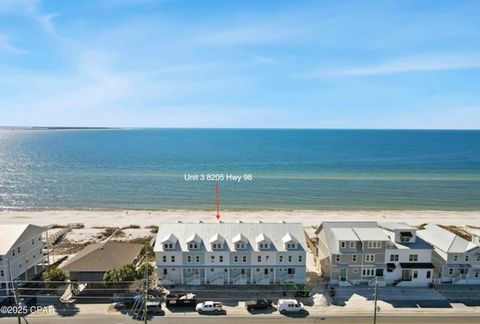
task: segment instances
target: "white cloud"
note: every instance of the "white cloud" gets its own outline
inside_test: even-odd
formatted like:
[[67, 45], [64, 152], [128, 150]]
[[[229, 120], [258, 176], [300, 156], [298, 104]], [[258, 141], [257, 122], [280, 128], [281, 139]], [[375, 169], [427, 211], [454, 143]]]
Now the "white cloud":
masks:
[[0, 52], [2, 51], [6, 52], [10, 54], [14, 54], [18, 55], [21, 54], [25, 54], [27, 51], [12, 44], [10, 41], [8, 36], [4, 34], [0, 34]]
[[411, 56], [389, 60], [381, 63], [346, 68], [328, 69], [319, 70], [315, 72], [306, 75], [307, 78], [320, 78], [334, 76], [369, 76], [395, 74], [402, 73], [417, 72], [440, 71], [465, 69], [476, 68], [480, 68], [480, 55], [454, 55], [434, 54], [432, 55], [425, 55]]

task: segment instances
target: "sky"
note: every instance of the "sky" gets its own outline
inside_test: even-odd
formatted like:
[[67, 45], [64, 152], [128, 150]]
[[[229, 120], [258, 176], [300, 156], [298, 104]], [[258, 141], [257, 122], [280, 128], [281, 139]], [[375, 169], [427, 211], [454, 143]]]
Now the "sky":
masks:
[[480, 1], [408, 1], [287, 1], [277, 0], [247, 1], [103, 0], [62, 1], [54, 0], [0, 0], [0, 126], [216, 127], [255, 128], [365, 128], [480, 129]]

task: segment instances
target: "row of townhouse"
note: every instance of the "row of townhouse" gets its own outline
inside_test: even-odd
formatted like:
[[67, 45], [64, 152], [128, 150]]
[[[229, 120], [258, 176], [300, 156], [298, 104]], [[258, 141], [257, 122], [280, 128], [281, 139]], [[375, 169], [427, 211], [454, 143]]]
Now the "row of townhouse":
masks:
[[45, 253], [43, 236], [45, 229], [39, 226], [28, 224], [20, 225], [0, 225], [0, 286], [1, 296], [9, 295], [12, 285], [12, 281], [25, 280], [30, 280], [42, 271], [48, 264], [48, 257]]
[[317, 264], [330, 283], [345, 286], [361, 284], [370, 284], [408, 286], [425, 286], [435, 282], [467, 283], [480, 284], [480, 246], [464, 239], [437, 225], [429, 225], [420, 230], [415, 227], [402, 223], [352, 222], [323, 222], [315, 232], [316, 247], [315, 256]]
[[286, 282], [304, 283], [306, 272], [306, 243], [302, 225], [298, 223], [240, 223], [186, 223], [178, 222], [173, 224], [162, 224], [159, 228], [154, 249], [159, 282], [164, 285], [185, 284], [193, 285], [206, 284], [216, 285], [269, 284], [274, 284]]

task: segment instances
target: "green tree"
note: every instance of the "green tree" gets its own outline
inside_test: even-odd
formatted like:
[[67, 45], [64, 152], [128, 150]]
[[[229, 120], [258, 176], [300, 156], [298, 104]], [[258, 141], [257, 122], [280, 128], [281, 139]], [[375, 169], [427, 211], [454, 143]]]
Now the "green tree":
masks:
[[155, 254], [152, 247], [149, 242], [145, 242], [145, 243], [140, 253], [140, 255], [145, 256], [148, 252], [148, 259], [149, 261], [153, 261], [155, 258]]
[[55, 288], [63, 284], [68, 278], [68, 276], [66, 272], [59, 268], [55, 266], [51, 267], [42, 273], [42, 278], [47, 288]]
[[141, 279], [145, 278], [145, 271], [147, 267], [147, 269], [149, 278], [151, 279], [151, 277], [154, 271], [154, 267], [149, 263], [143, 263], [139, 268], [137, 272], [137, 279]]
[[135, 268], [132, 264], [128, 264], [118, 269], [112, 269], [108, 271], [104, 274], [104, 280], [106, 283], [105, 285], [109, 287], [125, 287], [125, 284], [132, 281], [135, 281], [137, 277], [137, 273]]

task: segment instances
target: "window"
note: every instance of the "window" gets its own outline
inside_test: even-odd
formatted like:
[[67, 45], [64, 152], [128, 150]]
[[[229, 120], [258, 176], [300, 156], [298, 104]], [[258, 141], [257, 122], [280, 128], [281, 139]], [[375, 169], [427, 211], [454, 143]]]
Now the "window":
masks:
[[245, 244], [243, 243], [237, 243], [236, 242], [235, 247], [237, 250], [241, 250], [245, 249]]
[[212, 245], [212, 249], [214, 250], [218, 250], [222, 249], [222, 244], [218, 243], [213, 243]]
[[342, 241], [340, 244], [340, 245], [342, 249], [346, 248], [347, 245], [345, 241]]
[[[480, 278], [480, 272], [475, 272], [474, 274], [474, 278]], [[3, 270], [2, 272], [2, 277], [3, 275]]]
[[335, 255], [335, 260], [336, 262], [340, 262], [341, 258], [341, 256], [339, 255]]
[[375, 255], [373, 254], [366, 254], [365, 257], [365, 262], [375, 262]]
[[20, 247], [18, 247], [18, 253], [22, 252], [21, 251]]
[[1, 255], [0, 258], [0, 262], [3, 261], [3, 257]]
[[211, 257], [211, 261], [212, 263], [215, 262], [215, 256], [212, 255]]
[[413, 277], [414, 279], [418, 278], [418, 271], [413, 271]]
[[[480, 262], [480, 254], [477, 254], [476, 259], [477, 262]], [[1, 258], [0, 260], [1, 262]]]
[[193, 256], [189, 255], [187, 257], [187, 263], [191, 263], [192, 261], [192, 257]]
[[175, 262], [175, 256], [171, 256], [171, 261], [172, 263]]
[[465, 262], [469, 262], [469, 256], [467, 253], [465, 256]]
[[173, 244], [171, 243], [165, 243], [164, 246], [164, 250], [168, 250], [173, 249]]
[[427, 279], [431, 278], [431, 271], [430, 270], [426, 272], [426, 277]]
[[15, 256], [15, 250], [12, 250], [12, 255]]
[[453, 270], [454, 272], [453, 268], [449, 268], [449, 275], [453, 275]]
[[200, 263], [200, 256], [196, 255], [198, 256], [195, 256], [195, 261], [196, 263]]
[[412, 262], [417, 262], [418, 260], [418, 255], [414, 254], [410, 254], [412, 255], [409, 255], [409, 261]]
[[354, 249], [355, 247], [355, 242], [354, 241], [350, 241], [349, 244], [350, 249]]
[[283, 257], [281, 254], [279, 257], [279, 261], [280, 263], [283, 262]]
[[198, 243], [189, 243], [189, 249], [192, 250], [197, 250], [199, 247]]
[[0, 270], [0, 276], [3, 277], [4, 275], [4, 270]]
[[304, 256], [300, 255], [298, 257], [298, 262], [303, 262], [303, 257]]
[[259, 249], [269, 249], [269, 244], [267, 243], [260, 243], [259, 245]]
[[162, 260], [164, 263], [167, 262], [167, 256], [163, 255], [165, 256], [162, 256]]
[[34, 245], [34, 239], [32, 239], [32, 245]]
[[245, 263], [247, 262], [247, 256], [243, 255], [245, 256], [242, 256], [242, 262]]
[[358, 255], [354, 254], [352, 256], [352, 262], [357, 262], [357, 256]]
[[459, 255], [454, 255], [453, 257], [453, 261], [456, 262], [457, 262], [459, 257], [457, 256]]
[[382, 247], [382, 242], [378, 241], [369, 241], [368, 244], [368, 248], [371, 249], [377, 249]]
[[294, 243], [287, 243], [286, 248], [289, 249], [294, 249], [296, 248], [296, 244]]
[[390, 261], [393, 262], [398, 262], [399, 260], [399, 255], [397, 254], [393, 255], [390, 255]]
[[371, 268], [366, 268], [368, 269], [362, 269], [362, 276], [374, 276], [375, 274], [375, 269]]
[[357, 268], [353, 268], [353, 273], [358, 273], [358, 269]]
[[167, 269], [163, 269], [163, 274], [166, 275], [167, 275], [168, 272]]
[[292, 262], [292, 257], [290, 254], [288, 257], [288, 262]]
[[260, 256], [261, 255], [257, 256], [257, 261], [260, 262], [261, 262], [262, 257]]
[[219, 256], [219, 262], [223, 262], [223, 256]]

